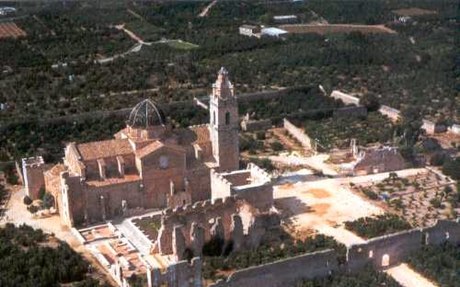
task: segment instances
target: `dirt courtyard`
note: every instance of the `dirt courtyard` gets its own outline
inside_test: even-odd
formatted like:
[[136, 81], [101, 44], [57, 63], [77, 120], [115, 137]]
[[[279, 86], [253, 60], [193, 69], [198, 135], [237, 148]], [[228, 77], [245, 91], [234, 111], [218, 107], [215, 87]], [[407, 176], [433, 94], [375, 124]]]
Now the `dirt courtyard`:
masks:
[[352, 221], [362, 217], [384, 213], [384, 210], [374, 205], [350, 191], [342, 180], [334, 179], [324, 179], [322, 180], [307, 182], [285, 183], [275, 186], [274, 190], [275, 204], [276, 208], [282, 211], [284, 221], [288, 230], [296, 237], [301, 237], [306, 235], [313, 230], [333, 237], [340, 242], [348, 246], [355, 243], [363, 243], [363, 239], [346, 230], [343, 226], [343, 221]]

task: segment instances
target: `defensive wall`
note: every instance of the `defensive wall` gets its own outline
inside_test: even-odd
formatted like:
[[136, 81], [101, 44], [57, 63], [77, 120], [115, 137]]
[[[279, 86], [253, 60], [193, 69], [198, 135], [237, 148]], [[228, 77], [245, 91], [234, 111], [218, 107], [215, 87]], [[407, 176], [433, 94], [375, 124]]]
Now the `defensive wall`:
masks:
[[305, 254], [290, 258], [254, 267], [247, 268], [237, 271], [229, 276], [226, 280], [220, 280], [209, 286], [212, 287], [253, 287], [257, 286], [274, 287], [290, 286], [289, 284], [294, 283], [300, 279], [310, 279], [324, 277], [338, 270], [337, 251], [329, 249], [321, 251]]
[[209, 286], [212, 287], [252, 287], [256, 286], [275, 287], [287, 286], [291, 283], [302, 280], [329, 276], [335, 272], [357, 272], [368, 264], [372, 264], [377, 270], [402, 263], [412, 252], [419, 250], [423, 245], [438, 245], [448, 242], [456, 245], [460, 244], [460, 218], [456, 221], [440, 220], [433, 226], [425, 228], [417, 228], [371, 239], [364, 243], [350, 246], [347, 250], [346, 260], [342, 265], [338, 261], [338, 253], [334, 250], [326, 250], [305, 254], [275, 262], [239, 270], [232, 274], [225, 280], [220, 280]]

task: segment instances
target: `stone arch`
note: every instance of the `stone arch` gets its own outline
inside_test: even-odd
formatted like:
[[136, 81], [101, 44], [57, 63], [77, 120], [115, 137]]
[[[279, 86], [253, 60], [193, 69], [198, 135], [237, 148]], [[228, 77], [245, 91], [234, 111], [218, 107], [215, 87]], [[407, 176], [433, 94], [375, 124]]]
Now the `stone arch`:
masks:
[[382, 257], [381, 266], [384, 267], [388, 267], [390, 264], [390, 256], [388, 254], [384, 254]]

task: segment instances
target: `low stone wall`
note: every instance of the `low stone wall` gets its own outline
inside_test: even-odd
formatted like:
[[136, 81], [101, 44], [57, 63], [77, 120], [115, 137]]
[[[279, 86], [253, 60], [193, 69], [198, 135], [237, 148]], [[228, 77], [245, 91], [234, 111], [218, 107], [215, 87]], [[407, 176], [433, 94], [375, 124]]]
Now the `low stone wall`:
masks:
[[333, 116], [337, 118], [352, 117], [366, 117], [368, 113], [367, 108], [363, 106], [351, 106], [349, 107], [344, 107], [334, 110], [333, 115]]
[[358, 106], [359, 106], [359, 98], [355, 97], [337, 90], [335, 90], [331, 93], [330, 97], [340, 100], [345, 104], [347, 105], [352, 104]]
[[270, 119], [265, 119], [263, 120], [243, 120], [241, 123], [241, 127], [243, 131], [251, 132], [256, 131], [268, 130], [272, 125], [272, 123]]
[[385, 105], [381, 105], [379, 109], [379, 112], [383, 115], [387, 116], [389, 118], [393, 121], [396, 121], [400, 119], [401, 117], [401, 113], [400, 111], [396, 109]]
[[181, 261], [177, 263], [170, 265], [164, 272], [158, 268], [154, 268], [147, 271], [147, 287], [158, 287], [162, 286], [181, 287], [202, 287], [201, 268], [201, 259], [195, 256], [189, 264], [187, 261]]
[[314, 141], [313, 141], [307, 136], [303, 130], [297, 127], [288, 120], [286, 118], [284, 119], [283, 120], [283, 126], [289, 133], [293, 137], [300, 142], [303, 147], [309, 149], [314, 149], [313, 147], [315, 146]]
[[221, 280], [209, 286], [212, 287], [253, 287], [257, 286], [274, 287], [291, 286], [288, 284], [304, 279], [308, 279], [325, 277], [338, 270], [337, 255], [336, 251], [330, 249], [306, 254], [258, 266], [240, 270], [234, 273], [225, 281]]

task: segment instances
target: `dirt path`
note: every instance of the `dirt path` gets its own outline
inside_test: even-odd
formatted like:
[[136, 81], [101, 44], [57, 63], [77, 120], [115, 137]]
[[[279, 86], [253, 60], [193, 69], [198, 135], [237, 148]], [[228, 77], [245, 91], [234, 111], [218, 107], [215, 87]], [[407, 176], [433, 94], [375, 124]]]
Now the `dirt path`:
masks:
[[142, 16], [130, 9], [126, 9], [128, 10], [126, 11], [135, 17], [141, 20], [141, 21], [145, 21], [145, 20]]
[[218, 0], [216, 0], [212, 1], [208, 6], [206, 6], [198, 16], [199, 17], [205, 17], [209, 14], [208, 13], [213, 6], [216, 5], [217, 1]]
[[404, 287], [436, 287], [438, 286], [427, 279], [417, 272], [411, 269], [407, 264], [403, 263], [388, 269], [384, 271]]

